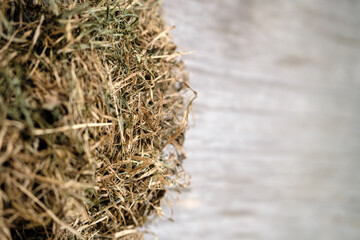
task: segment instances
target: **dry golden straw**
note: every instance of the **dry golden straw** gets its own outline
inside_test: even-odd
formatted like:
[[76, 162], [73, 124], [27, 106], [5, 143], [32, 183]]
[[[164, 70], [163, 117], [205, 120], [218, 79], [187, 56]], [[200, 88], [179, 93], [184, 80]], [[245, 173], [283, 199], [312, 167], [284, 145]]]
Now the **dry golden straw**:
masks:
[[159, 0], [92, 0], [84, 1], [62, 0], [2, 0], [0, 4], [0, 239], [140, 239], [144, 234], [137, 231], [153, 215], [161, 214], [160, 202], [169, 188], [180, 190], [189, 182], [182, 168], [184, 132], [193, 99], [186, 99], [187, 91], [194, 92], [188, 85], [182, 63], [178, 58], [182, 53], [176, 51], [176, 45], [172, 43], [169, 34], [171, 30], [162, 19]]

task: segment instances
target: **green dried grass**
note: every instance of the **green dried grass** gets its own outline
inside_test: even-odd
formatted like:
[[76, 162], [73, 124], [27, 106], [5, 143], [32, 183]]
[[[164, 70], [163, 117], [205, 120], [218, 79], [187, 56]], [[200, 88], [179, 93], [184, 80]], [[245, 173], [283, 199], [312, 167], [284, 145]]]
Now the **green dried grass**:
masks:
[[176, 46], [171, 42], [168, 29], [162, 19], [158, 0], [140, 0], [128, 1], [112, 0], [76, 2], [68, 1], [55, 1], [9, 0], [0, 2], [0, 239], [135, 239], [143, 237], [136, 229], [144, 224], [152, 214], [161, 214], [160, 201], [168, 188], [181, 189], [188, 181], [182, 168], [183, 152], [181, 148], [187, 119], [192, 101], [187, 102], [182, 93], [189, 88], [182, 64], [177, 58]]

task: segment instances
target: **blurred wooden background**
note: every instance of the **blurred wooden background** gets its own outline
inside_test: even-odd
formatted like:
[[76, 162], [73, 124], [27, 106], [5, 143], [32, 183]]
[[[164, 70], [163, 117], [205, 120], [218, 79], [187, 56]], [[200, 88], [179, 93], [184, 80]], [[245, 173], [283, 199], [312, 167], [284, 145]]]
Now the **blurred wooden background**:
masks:
[[177, 25], [173, 32], [174, 38], [183, 51], [195, 51], [194, 55], [185, 57], [187, 68], [191, 73], [191, 85], [200, 93], [194, 108], [195, 125], [186, 135], [186, 149], [189, 157], [184, 166], [193, 176], [191, 189], [183, 194], [175, 207], [174, 222], [160, 221], [150, 227], [161, 239], [172, 240], [193, 239], [206, 240], [233, 239], [290, 240], [360, 240], [360, 31], [360, 0], [275, 0], [271, 1], [253, 0], [168, 0], [163, 2], [169, 25]]

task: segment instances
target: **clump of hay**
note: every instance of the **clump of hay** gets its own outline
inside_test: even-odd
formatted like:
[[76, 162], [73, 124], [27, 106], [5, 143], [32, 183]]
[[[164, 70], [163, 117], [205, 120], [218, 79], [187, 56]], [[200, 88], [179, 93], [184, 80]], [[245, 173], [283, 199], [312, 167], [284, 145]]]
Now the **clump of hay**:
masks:
[[169, 187], [181, 189], [187, 181], [182, 166], [183, 153], [181, 149], [186, 122], [191, 103], [184, 98], [184, 92], [189, 89], [181, 62], [177, 58], [176, 46], [170, 41], [169, 30], [162, 19], [158, 0], [95, 0], [83, 1], [61, 0], [6, 0], [0, 2], [0, 239], [132, 239], [140, 237], [136, 230], [154, 213], [161, 214], [160, 201]]

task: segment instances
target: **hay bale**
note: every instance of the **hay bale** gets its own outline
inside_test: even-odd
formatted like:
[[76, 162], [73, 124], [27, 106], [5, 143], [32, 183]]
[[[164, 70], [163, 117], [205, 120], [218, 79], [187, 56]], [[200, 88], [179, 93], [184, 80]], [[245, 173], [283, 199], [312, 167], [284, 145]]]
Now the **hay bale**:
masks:
[[181, 148], [187, 117], [192, 103], [184, 99], [184, 93], [188, 87], [182, 64], [177, 58], [176, 45], [170, 41], [169, 30], [162, 19], [158, 0], [135, 0], [131, 1], [109, 0], [72, 1], [68, 0], [4, 0], [0, 5], [0, 239], [134, 239], [139, 237], [137, 230], [153, 213], [161, 214], [160, 201], [169, 187], [181, 189], [187, 181], [182, 165], [183, 153]]

